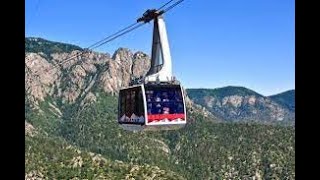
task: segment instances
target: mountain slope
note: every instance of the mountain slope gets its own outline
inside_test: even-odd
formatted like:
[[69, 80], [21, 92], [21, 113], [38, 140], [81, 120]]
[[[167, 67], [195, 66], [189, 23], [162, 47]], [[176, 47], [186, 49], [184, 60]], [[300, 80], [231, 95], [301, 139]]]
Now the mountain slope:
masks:
[[269, 123], [283, 121], [294, 121], [294, 113], [287, 108], [269, 98], [255, 92], [249, 89], [242, 87], [229, 86], [221, 88], [213, 89], [187, 89], [187, 92], [190, 98], [196, 103], [201, 105], [206, 108], [212, 113], [218, 117], [227, 121], [250, 121], [265, 122]]
[[[71, 118], [62, 120], [61, 124], [57, 126], [53, 123], [45, 126], [51, 126], [50, 135], [57, 131], [57, 135], [68, 143], [78, 148], [82, 151], [86, 151], [100, 154], [105, 158], [113, 162], [121, 161], [138, 165], [143, 165], [156, 166], [165, 171], [171, 172], [172, 171], [187, 179], [235, 179], [239, 178], [243, 179], [252, 177], [266, 179], [270, 178], [287, 179], [294, 179], [295, 162], [294, 158], [295, 150], [295, 140], [294, 127], [288, 127], [253, 124], [227, 123], [216, 123], [209, 121], [202, 114], [192, 113], [188, 113], [190, 119], [194, 119], [185, 128], [177, 131], [151, 132], [144, 132], [134, 133], [125, 131], [120, 128], [115, 120], [116, 98], [111, 96], [99, 96], [96, 103], [92, 104], [83, 111], [75, 111]], [[47, 140], [44, 139], [38, 146], [46, 146]], [[39, 116], [33, 120], [43, 119]], [[39, 160], [47, 157], [42, 156]], [[31, 122], [35, 125], [35, 120]], [[90, 176], [82, 175], [87, 178]], [[49, 162], [46, 166], [50, 166]]]
[[108, 179], [134, 179], [138, 178], [145, 179], [169, 179], [173, 180], [178, 179], [185, 179], [176, 173], [169, 171], [165, 171], [156, 166], [151, 166], [147, 164], [142, 165], [138, 165], [130, 163], [126, 163], [121, 161], [114, 161], [105, 158], [98, 154], [85, 151], [71, 145], [61, 138], [57, 137], [47, 136], [39, 133], [31, 136], [26, 134], [25, 141], [25, 160], [26, 172], [25, 179], [43, 178], [44, 179]]
[[281, 105], [282, 105], [292, 111], [295, 111], [295, 90], [290, 90], [288, 91], [274, 95], [268, 97], [270, 98], [274, 101]]
[[71, 51], [78, 50], [83, 50], [81, 47], [64, 43], [57, 42], [51, 41], [46, 40], [42, 38], [28, 37], [30, 38], [25, 38], [25, 52], [28, 53], [39, 53], [41, 52], [49, 57], [51, 57], [48, 55], [55, 53], [61, 53], [65, 52], [70, 53]]
[[[119, 127], [116, 121], [117, 103], [117, 92], [119, 87], [128, 85], [130, 79], [146, 72], [148, 67], [149, 59], [145, 53], [140, 52], [132, 53], [129, 49], [119, 48], [111, 57], [103, 53], [92, 52], [83, 57], [69, 62], [50, 71], [45, 71], [66, 56], [74, 55], [77, 51], [50, 54], [51, 60], [36, 53], [26, 53], [26, 83], [25, 114], [26, 120], [29, 124], [26, 137], [26, 158], [28, 162], [26, 166], [26, 175], [42, 173], [44, 177], [62, 179], [76, 177], [89, 179], [97, 174], [101, 174], [106, 177], [125, 179], [124, 176], [134, 167], [138, 166], [134, 179], [142, 179], [155, 173], [159, 179], [165, 179], [159, 177], [191, 179], [243, 179], [258, 178], [294, 179], [295, 175], [294, 159], [295, 149], [295, 127], [270, 126], [255, 124], [225, 123], [219, 123], [215, 116], [187, 98], [188, 123], [185, 128], [175, 131], [151, 132], [141, 132], [135, 133], [125, 131]], [[98, 167], [93, 165], [90, 153], [99, 154], [109, 162]], [[70, 167], [73, 158], [79, 156], [77, 163], [82, 159], [84, 167]], [[80, 153], [64, 148], [69, 146], [76, 148]]]

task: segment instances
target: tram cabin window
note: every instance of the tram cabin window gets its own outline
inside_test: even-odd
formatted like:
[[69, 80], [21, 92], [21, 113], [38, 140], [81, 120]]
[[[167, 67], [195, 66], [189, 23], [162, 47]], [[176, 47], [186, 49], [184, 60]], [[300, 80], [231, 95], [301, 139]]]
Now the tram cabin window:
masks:
[[147, 110], [148, 114], [153, 114], [151, 115], [158, 114], [184, 114], [184, 107], [182, 95], [180, 87], [180, 86], [157, 87], [155, 86], [146, 86], [146, 88]]
[[139, 87], [135, 87], [121, 90], [119, 96], [120, 100], [119, 111], [119, 118], [118, 116], [119, 123], [136, 124], [144, 124], [144, 118], [145, 120], [144, 113], [144, 106], [142, 93], [141, 86], [137, 86]]

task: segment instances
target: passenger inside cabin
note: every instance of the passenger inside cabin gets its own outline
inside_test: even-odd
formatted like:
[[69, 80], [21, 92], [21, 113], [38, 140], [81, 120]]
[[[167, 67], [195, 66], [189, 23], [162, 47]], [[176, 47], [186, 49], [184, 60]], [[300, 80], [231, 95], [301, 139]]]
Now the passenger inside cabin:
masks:
[[161, 100], [160, 93], [157, 93], [155, 97], [155, 102], [161, 102]]
[[162, 102], [169, 102], [169, 97], [167, 92], [163, 92], [163, 97]]
[[174, 93], [175, 92], [171, 91], [166, 92], [168, 91], [164, 92], [163, 91], [163, 95], [162, 93], [163, 97], [162, 101], [163, 109], [162, 114], [171, 114], [174, 112], [172, 111], [174, 107], [173, 105], [174, 101], [173, 96], [174, 98]]
[[149, 94], [147, 94], [147, 102], [151, 102], [151, 95]]
[[168, 107], [163, 107], [163, 114], [170, 114], [170, 108]]
[[152, 112], [152, 103], [148, 103], [147, 107], [148, 111], [148, 114], [151, 114]]
[[182, 113], [184, 112], [184, 108], [182, 100], [182, 95], [180, 91], [181, 90], [166, 89], [168, 90], [160, 90], [146, 91], [146, 97], [148, 104], [147, 103], [148, 113], [151, 114], [169, 114]]
[[182, 97], [180, 91], [177, 90], [175, 93], [175, 97], [174, 95], [175, 99], [175, 101], [178, 102], [182, 101]]

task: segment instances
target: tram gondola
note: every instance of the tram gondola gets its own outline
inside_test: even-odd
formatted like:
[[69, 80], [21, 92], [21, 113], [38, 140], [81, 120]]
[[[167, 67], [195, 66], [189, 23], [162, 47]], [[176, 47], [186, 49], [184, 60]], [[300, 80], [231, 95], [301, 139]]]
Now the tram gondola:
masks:
[[145, 76], [140, 79], [131, 82], [130, 86], [121, 88], [119, 92], [118, 107], [118, 122], [124, 129], [132, 131], [151, 130], [169, 130], [178, 129], [184, 127], [187, 121], [185, 101], [183, 89], [178, 80], [176, 80], [172, 74], [172, 68], [171, 57], [165, 24], [161, 11], [152, 10], [148, 10], [138, 21], [148, 22], [153, 19], [153, 37], [152, 44], [151, 67]]

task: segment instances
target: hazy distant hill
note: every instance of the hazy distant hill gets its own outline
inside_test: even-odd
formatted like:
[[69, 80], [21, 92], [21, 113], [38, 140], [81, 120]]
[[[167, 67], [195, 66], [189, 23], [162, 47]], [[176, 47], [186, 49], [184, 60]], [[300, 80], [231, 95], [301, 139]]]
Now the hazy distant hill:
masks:
[[[270, 123], [275, 122], [294, 121], [294, 112], [286, 106], [283, 106], [284, 100], [287, 96], [283, 98], [283, 95], [280, 95], [273, 98], [266, 97], [252, 90], [242, 87], [229, 86], [221, 88], [213, 89], [187, 89], [187, 93], [190, 98], [196, 103], [201, 105], [206, 108], [212, 113], [218, 117], [227, 121], [249, 121], [266, 122]], [[281, 105], [278, 101], [272, 99], [283, 100]], [[292, 102], [291, 100], [290, 103], [294, 103], [294, 98]]]
[[280, 104], [292, 111], [294, 112], [295, 110], [295, 90], [288, 90], [290, 91], [286, 91], [282, 93], [270, 96], [268, 97]]

